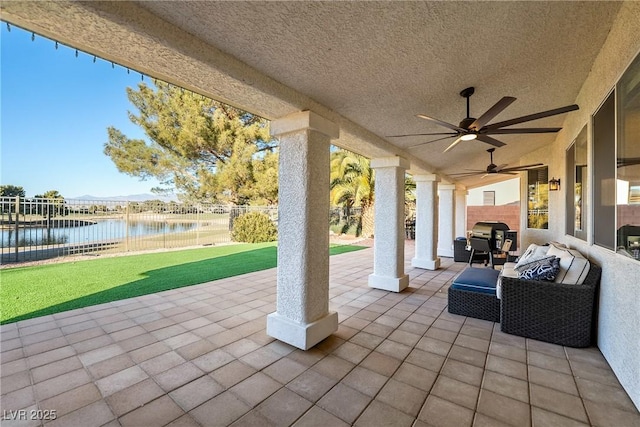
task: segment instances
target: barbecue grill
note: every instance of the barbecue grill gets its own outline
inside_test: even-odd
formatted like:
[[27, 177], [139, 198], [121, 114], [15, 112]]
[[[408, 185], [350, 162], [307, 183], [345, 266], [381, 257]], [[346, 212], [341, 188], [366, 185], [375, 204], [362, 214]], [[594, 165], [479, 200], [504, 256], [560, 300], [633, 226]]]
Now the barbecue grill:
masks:
[[478, 251], [489, 254], [490, 264], [494, 265], [493, 256], [494, 252], [501, 252], [504, 244], [507, 239], [512, 240], [510, 251], [516, 250], [517, 246], [517, 232], [509, 229], [509, 226], [504, 223], [495, 221], [485, 221], [476, 223], [472, 229], [470, 240], [471, 251], [470, 264], [472, 264], [474, 253]]

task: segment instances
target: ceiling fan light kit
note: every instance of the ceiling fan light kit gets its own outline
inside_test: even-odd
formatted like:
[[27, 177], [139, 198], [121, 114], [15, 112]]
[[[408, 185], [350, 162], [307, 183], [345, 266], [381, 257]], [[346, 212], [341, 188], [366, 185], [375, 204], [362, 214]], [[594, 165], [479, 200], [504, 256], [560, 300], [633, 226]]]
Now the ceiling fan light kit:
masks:
[[504, 128], [518, 124], [561, 114], [579, 109], [578, 105], [574, 104], [520, 117], [497, 123], [489, 124], [489, 122], [507, 108], [517, 98], [505, 96], [501, 99], [477, 119], [470, 116], [470, 103], [469, 99], [475, 92], [475, 87], [468, 87], [461, 91], [459, 95], [467, 99], [467, 117], [462, 120], [458, 126], [423, 114], [419, 114], [416, 116], [448, 129], [452, 132], [442, 133], [429, 133], [393, 135], [387, 137], [397, 137], [447, 135], [437, 139], [408, 146], [412, 148], [449, 138], [456, 138], [443, 152], [447, 152], [452, 149], [462, 141], [470, 141], [475, 139], [496, 147], [507, 145], [489, 135], [494, 134], [521, 134], [554, 133], [562, 129], [558, 127], [550, 128]]

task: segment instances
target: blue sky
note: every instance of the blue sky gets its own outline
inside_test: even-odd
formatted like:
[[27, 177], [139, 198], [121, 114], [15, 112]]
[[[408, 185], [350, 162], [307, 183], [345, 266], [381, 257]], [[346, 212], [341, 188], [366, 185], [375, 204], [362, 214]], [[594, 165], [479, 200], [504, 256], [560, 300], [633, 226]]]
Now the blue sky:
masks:
[[[56, 51], [54, 41], [35, 35], [35, 41], [31, 41], [31, 34], [13, 26], [8, 33], [6, 24], [2, 21], [0, 38], [1, 58], [0, 81], [0, 97], [1, 183], [23, 186], [28, 197], [50, 190], [58, 190], [66, 199], [87, 194], [100, 197], [146, 193], [159, 184], [154, 180], [144, 181], [119, 173], [113, 163], [102, 151], [107, 138], [107, 126], [114, 126], [131, 138], [144, 138], [142, 131], [128, 120], [127, 111], [133, 108], [126, 96], [126, 87], [136, 87], [141, 81], [140, 73], [132, 71], [128, 74], [126, 69], [98, 59], [93, 63], [93, 57], [80, 52], [77, 58], [73, 49], [60, 45]], [[145, 83], [150, 84], [150, 79], [145, 76]]]

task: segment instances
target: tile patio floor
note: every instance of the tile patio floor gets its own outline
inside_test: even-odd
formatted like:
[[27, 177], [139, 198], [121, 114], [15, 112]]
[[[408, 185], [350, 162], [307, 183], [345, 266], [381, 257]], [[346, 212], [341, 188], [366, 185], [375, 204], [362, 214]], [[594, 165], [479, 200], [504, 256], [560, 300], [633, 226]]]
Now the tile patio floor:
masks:
[[[453, 277], [466, 265], [443, 258], [444, 268], [433, 272], [405, 267], [411, 277], [410, 288], [399, 294], [370, 289], [367, 285], [374, 255], [371, 249], [331, 257], [331, 309], [339, 312], [340, 327], [337, 333], [305, 353], [265, 335], [265, 316], [276, 308], [275, 269], [1, 326], [1, 392], [2, 426], [40, 425], [40, 420], [10, 421], [17, 416], [31, 417], [30, 410], [55, 410], [57, 418], [46, 426], [195, 426], [202, 425], [265, 426], [380, 426], [532, 426], [640, 426], [640, 416], [597, 348], [571, 349], [501, 333], [497, 324], [447, 313], [446, 291]], [[407, 243], [406, 260], [412, 259], [412, 241]]]

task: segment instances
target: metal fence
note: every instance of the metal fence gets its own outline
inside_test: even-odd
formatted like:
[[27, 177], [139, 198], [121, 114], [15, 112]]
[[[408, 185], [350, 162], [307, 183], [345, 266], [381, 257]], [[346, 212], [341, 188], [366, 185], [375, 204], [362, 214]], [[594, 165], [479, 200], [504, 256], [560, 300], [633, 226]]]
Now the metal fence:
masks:
[[227, 243], [231, 241], [230, 232], [235, 218], [244, 213], [255, 211], [266, 213], [277, 223], [277, 207], [228, 206], [203, 203], [188, 204], [184, 203], [155, 201], [136, 202], [132, 201], [114, 201], [0, 197], [1, 263], [9, 263], [40, 260], [70, 255], [123, 252]]

